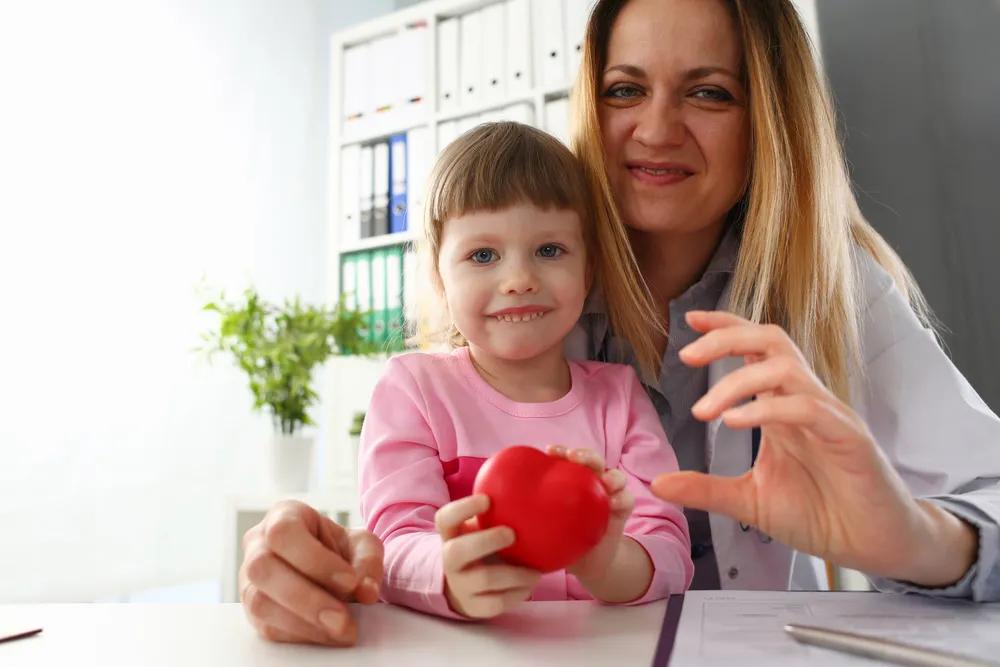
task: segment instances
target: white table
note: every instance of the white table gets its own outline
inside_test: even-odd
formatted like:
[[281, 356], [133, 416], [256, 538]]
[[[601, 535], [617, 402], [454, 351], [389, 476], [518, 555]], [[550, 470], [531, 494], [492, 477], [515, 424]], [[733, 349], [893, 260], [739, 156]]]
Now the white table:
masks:
[[583, 601], [526, 603], [512, 613], [487, 623], [467, 623], [443, 620], [385, 604], [356, 608], [360, 629], [358, 646], [348, 649], [276, 644], [259, 639], [238, 604], [200, 605], [81, 604], [0, 605], [0, 629], [43, 627], [41, 635], [0, 644], [0, 664], [4, 667], [71, 665], [78, 667], [154, 666], [187, 667], [238, 665], [242, 666], [355, 665], [397, 667], [453, 665], [492, 665], [514, 667], [521, 665], [650, 665], [654, 655], [666, 601], [635, 607], [612, 607]]

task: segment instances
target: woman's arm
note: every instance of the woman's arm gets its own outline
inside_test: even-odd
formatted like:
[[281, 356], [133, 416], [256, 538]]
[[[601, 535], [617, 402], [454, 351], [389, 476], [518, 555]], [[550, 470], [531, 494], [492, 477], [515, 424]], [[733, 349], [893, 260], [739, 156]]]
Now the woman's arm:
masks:
[[981, 600], [1000, 598], [1000, 420], [988, 408], [912, 312], [906, 300], [883, 271], [869, 259], [865, 283], [874, 286], [863, 320], [863, 351], [866, 373], [855, 389], [855, 406], [913, 495], [919, 498], [930, 529], [942, 536], [919, 554], [927, 558], [924, 568], [938, 573], [936, 578], [904, 573], [895, 579], [876, 578], [874, 582], [878, 588]]

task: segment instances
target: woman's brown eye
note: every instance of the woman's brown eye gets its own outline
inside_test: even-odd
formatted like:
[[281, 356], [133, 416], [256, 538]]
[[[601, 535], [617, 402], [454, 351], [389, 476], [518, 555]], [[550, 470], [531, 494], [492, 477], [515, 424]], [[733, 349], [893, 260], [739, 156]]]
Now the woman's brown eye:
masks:
[[619, 99], [628, 99], [639, 95], [642, 92], [637, 88], [633, 86], [618, 86], [610, 89], [604, 93], [604, 97]]
[[719, 102], [726, 102], [733, 101], [734, 97], [726, 90], [715, 88], [706, 88], [704, 89], [699, 89], [693, 93], [694, 96], [705, 100]]

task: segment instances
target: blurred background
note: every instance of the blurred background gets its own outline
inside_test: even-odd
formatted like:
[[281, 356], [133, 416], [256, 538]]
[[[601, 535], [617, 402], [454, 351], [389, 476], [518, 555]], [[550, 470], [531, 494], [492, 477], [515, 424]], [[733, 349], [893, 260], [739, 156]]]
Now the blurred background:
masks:
[[[341, 291], [343, 251], [369, 252], [383, 243], [356, 238], [347, 243], [341, 231], [342, 151], [421, 126], [434, 130], [472, 118], [443, 110], [441, 99], [422, 99], [426, 123], [399, 118], [385, 126], [350, 130], [343, 50], [382, 33], [435, 28], [435, 21], [492, 5], [490, 1], [185, 0], [0, 3], [0, 454], [0, 602], [230, 599], [240, 532], [279, 495], [267, 479], [270, 418], [252, 412], [245, 376], [225, 357], [211, 364], [193, 351], [217, 320], [203, 311], [199, 283], [235, 295], [250, 285], [275, 303], [298, 294], [306, 303], [331, 304]], [[804, 0], [800, 3], [834, 90], [852, 172], [865, 213], [909, 264], [946, 329], [944, 339], [956, 364], [994, 410], [1000, 409], [1000, 359], [992, 347], [1000, 333], [1000, 205], [996, 194], [1000, 183], [1000, 3], [996, 0]], [[316, 444], [307, 495], [354, 520], [331, 479], [350, 479], [349, 413], [362, 408], [379, 361], [336, 359], [317, 374]], [[480, 119], [529, 109], [538, 125], [564, 96], [573, 58], [569, 45], [563, 81], [542, 82], [542, 63], [535, 62], [535, 83], [524, 97], [477, 102]]]

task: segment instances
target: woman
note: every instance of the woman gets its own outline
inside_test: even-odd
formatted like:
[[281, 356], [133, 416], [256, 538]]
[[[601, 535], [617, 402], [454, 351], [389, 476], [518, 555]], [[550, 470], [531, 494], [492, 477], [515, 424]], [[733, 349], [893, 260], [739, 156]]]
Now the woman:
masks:
[[[899, 259], [861, 216], [850, 189], [830, 107], [799, 20], [788, 0], [600, 0], [592, 13], [576, 97], [576, 150], [607, 203], [603, 243], [631, 244], [638, 268], [626, 268], [632, 288], [607, 301], [594, 294], [571, 344], [578, 355], [637, 364], [685, 470], [653, 482], [657, 495], [688, 507], [696, 558], [695, 587], [782, 589], [790, 585], [815, 587], [819, 579], [804, 552], [868, 572], [879, 587], [982, 600], [1000, 599], [1000, 490], [1000, 423], [937, 347], [921, 295]], [[376, 539], [361, 530], [345, 535], [303, 505], [281, 505], [248, 533], [240, 583], [247, 614], [263, 636], [278, 640], [339, 644], [353, 642], [354, 624], [337, 598], [372, 599], [381, 573]], [[622, 307], [646, 313], [645, 330], [616, 330]]]
[[942, 353], [927, 328], [928, 309], [902, 262], [861, 216], [850, 189], [831, 108], [797, 15], [788, 0], [601, 0], [590, 18], [587, 48], [576, 89], [576, 149], [609, 203], [605, 243], [630, 241], [649, 297], [643, 306], [652, 322], [666, 322], [670, 337], [651, 338], [635, 331], [610, 334], [600, 295], [582, 321], [577, 351], [595, 357], [629, 361], [654, 370], [649, 389], [685, 472], [661, 478], [652, 485], [660, 497], [713, 513], [687, 512], [697, 547], [695, 587], [782, 588], [789, 584], [814, 589], [819, 582], [806, 558], [794, 558], [793, 548], [871, 574], [879, 587], [982, 599], [1000, 599], [997, 522], [1000, 517], [1000, 424]]

